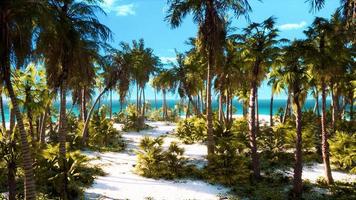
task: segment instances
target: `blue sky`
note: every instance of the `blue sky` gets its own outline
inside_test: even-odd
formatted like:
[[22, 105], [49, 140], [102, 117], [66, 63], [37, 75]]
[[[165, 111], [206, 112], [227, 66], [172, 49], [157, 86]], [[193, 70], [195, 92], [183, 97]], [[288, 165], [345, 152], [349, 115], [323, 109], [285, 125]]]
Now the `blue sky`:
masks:
[[[184, 43], [188, 38], [196, 35], [197, 29], [190, 16], [186, 17], [182, 25], [176, 29], [171, 29], [168, 23], [164, 21], [165, 13], [167, 6], [167, 0], [103, 0], [102, 7], [108, 15], [99, 15], [100, 21], [111, 29], [113, 33], [113, 41], [111, 41], [112, 46], [117, 47], [121, 41], [130, 42], [135, 39], [144, 38], [147, 47], [153, 48], [156, 55], [160, 57], [163, 62], [171, 61], [175, 58], [174, 48], [181, 52], [189, 49]], [[303, 0], [265, 0], [262, 2], [255, 0], [250, 0], [250, 4], [253, 10], [250, 14], [250, 20], [253, 22], [260, 22], [271, 16], [277, 17], [277, 24], [280, 31], [280, 37], [291, 39], [300, 38], [304, 38], [303, 30], [310, 25], [316, 16], [329, 18], [339, 5], [339, 1], [333, 0], [327, 0], [324, 8], [316, 13], [310, 12], [310, 5]], [[259, 98], [264, 99], [270, 98], [270, 89], [265, 83], [259, 90]], [[245, 27], [248, 23], [243, 16], [238, 19], [233, 18], [233, 26], [239, 28]], [[153, 90], [147, 86], [146, 94], [148, 99], [153, 99]], [[168, 98], [173, 99], [178, 98], [178, 95], [172, 94]], [[285, 98], [284, 93], [275, 98]], [[136, 92], [132, 91], [132, 95]], [[131, 99], [136, 97], [133, 95]], [[117, 98], [115, 94], [114, 98]]]

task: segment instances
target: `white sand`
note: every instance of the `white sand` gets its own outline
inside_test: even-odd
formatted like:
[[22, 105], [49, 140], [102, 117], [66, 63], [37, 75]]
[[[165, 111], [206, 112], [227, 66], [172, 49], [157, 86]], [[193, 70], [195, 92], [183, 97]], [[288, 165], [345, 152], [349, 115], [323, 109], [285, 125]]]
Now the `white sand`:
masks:
[[[134, 151], [142, 137], [146, 135], [153, 137], [157, 137], [172, 131], [175, 127], [175, 125], [163, 122], [149, 122], [148, 125], [155, 127], [151, 130], [147, 130], [139, 132], [124, 133], [123, 136], [128, 142], [127, 151], [118, 153], [109, 152], [105, 153], [91, 152], [83, 152], [91, 157], [100, 157], [100, 160], [92, 160], [93, 164], [98, 164], [102, 165], [103, 169], [107, 174], [107, 176], [97, 178], [91, 188], [86, 190], [86, 199], [127, 199], [136, 200], [151, 197], [156, 200], [165, 199], [202, 199], [206, 200], [215, 199], [219, 199], [220, 195], [224, 196], [229, 190], [221, 186], [208, 184], [202, 181], [194, 180], [182, 180], [176, 181], [158, 180], [146, 178], [137, 175], [133, 172], [136, 161], [136, 155]], [[197, 144], [192, 145], [179, 145], [185, 148], [185, 153], [189, 158], [204, 162], [204, 157], [206, 154], [206, 149], [205, 145]], [[164, 146], [167, 147], [171, 141], [178, 141], [174, 138], [166, 136]], [[122, 128], [117, 123], [116, 128]]]
[[[205, 199], [203, 200], [218, 199], [222, 196], [226, 196], [229, 190], [221, 186], [208, 184], [202, 181], [192, 180], [182, 180], [176, 181], [158, 180], [146, 178], [137, 175], [133, 172], [136, 161], [136, 155], [134, 151], [138, 148], [137, 146], [144, 135], [155, 137], [163, 135], [167, 135], [164, 140], [164, 147], [167, 148], [172, 141], [180, 142], [177, 139], [167, 134], [175, 128], [174, 124], [163, 122], [149, 122], [148, 124], [155, 128], [139, 132], [131, 132], [123, 134], [124, 139], [128, 141], [127, 151], [118, 153], [110, 152], [103, 153], [95, 152], [83, 152], [87, 155], [94, 158], [99, 157], [101, 159], [93, 160], [92, 163], [102, 165], [103, 170], [107, 173], [107, 176], [97, 178], [91, 188], [86, 190], [86, 199], [128, 199], [135, 200], [144, 199], [148, 197], [152, 197], [156, 200], [165, 199]], [[199, 144], [188, 145], [180, 144], [185, 150], [185, 155], [200, 166], [204, 166], [207, 149], [205, 145]], [[315, 165], [303, 167], [303, 178], [315, 183], [318, 178], [324, 174], [324, 169], [322, 164], [313, 164]], [[333, 171], [332, 173], [335, 181], [342, 181], [347, 182], [356, 181], [356, 176], [341, 172]], [[288, 176], [293, 176], [293, 171], [292, 169], [284, 173]], [[122, 125], [115, 124], [116, 128], [121, 129]], [[259, 118], [267, 119], [268, 115]]]
[[[302, 179], [304, 180], [308, 180], [313, 183], [317, 183], [316, 182], [319, 177], [325, 177], [324, 174], [324, 164], [316, 163], [314, 163], [314, 164], [306, 166], [303, 166]], [[332, 176], [334, 180], [334, 181], [347, 182], [356, 182], [356, 175], [352, 174], [349, 174], [344, 172], [332, 170]], [[284, 173], [291, 177], [293, 176], [293, 171], [292, 169], [289, 171]]]

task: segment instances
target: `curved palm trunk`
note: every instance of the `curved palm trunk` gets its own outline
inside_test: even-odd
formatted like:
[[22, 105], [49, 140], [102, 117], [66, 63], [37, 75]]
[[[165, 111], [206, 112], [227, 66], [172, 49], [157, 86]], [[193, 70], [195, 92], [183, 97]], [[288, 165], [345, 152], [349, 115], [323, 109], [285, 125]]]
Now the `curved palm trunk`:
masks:
[[10, 65], [9, 60], [9, 56], [10, 52], [9, 51], [10, 47], [9, 40], [9, 28], [6, 17], [7, 13], [3, 11], [0, 16], [0, 55], [1, 61], [0, 65], [5, 83], [13, 108], [12, 110], [14, 115], [17, 119], [18, 123], [18, 128], [20, 135], [23, 161], [23, 166], [25, 175], [24, 180], [25, 178], [24, 185], [24, 196], [26, 200], [35, 200], [36, 196], [34, 176], [32, 164], [32, 157], [29, 144], [27, 138], [27, 134], [24, 125], [22, 115], [18, 106], [17, 99], [15, 94], [13, 88], [10, 77], [11, 77]]
[[322, 139], [322, 154], [324, 166], [326, 180], [328, 184], [332, 184], [333, 182], [333, 180], [331, 172], [330, 162], [329, 155], [329, 151], [328, 134], [326, 128], [326, 86], [325, 81], [322, 81], [322, 114], [321, 119]]
[[105, 88], [99, 95], [97, 98], [89, 111], [88, 115], [85, 121], [84, 127], [82, 133], [82, 141], [84, 145], [86, 145], [88, 137], [87, 131], [91, 116], [94, 110], [96, 105], [99, 101], [99, 100], [105, 93], [106, 92], [108, 91], [108, 88]]
[[255, 110], [256, 106], [256, 91], [257, 89], [256, 82], [253, 81], [250, 94], [249, 109], [249, 140], [251, 151], [252, 165], [254, 176], [256, 179], [260, 178], [260, 173], [259, 158], [257, 150], [256, 133], [256, 114]]
[[211, 89], [212, 81], [212, 77], [211, 75], [212, 71], [211, 66], [212, 68], [212, 56], [210, 52], [209, 57], [209, 59], [207, 73], [207, 86], [206, 91], [207, 89], [206, 96], [206, 106], [207, 126], [207, 143], [208, 157], [214, 154], [214, 142], [213, 133], [212, 114]]
[[294, 96], [294, 103], [296, 106], [296, 140], [295, 161], [294, 171], [293, 182], [293, 188], [294, 198], [297, 199], [301, 199], [302, 195], [302, 126], [301, 122], [302, 116], [301, 106], [298, 101], [298, 96]]
[[27, 134], [25, 130], [21, 112], [20, 111], [18, 106], [16, 97], [13, 90], [12, 85], [9, 78], [6, 82], [6, 85], [13, 108], [15, 114], [17, 119], [17, 126], [20, 132], [21, 140], [21, 144], [23, 160], [23, 166], [25, 174], [25, 181], [24, 185], [25, 199], [28, 200], [35, 200], [36, 198], [35, 183], [34, 178], [33, 167], [32, 169], [33, 162], [29, 144], [27, 138]]

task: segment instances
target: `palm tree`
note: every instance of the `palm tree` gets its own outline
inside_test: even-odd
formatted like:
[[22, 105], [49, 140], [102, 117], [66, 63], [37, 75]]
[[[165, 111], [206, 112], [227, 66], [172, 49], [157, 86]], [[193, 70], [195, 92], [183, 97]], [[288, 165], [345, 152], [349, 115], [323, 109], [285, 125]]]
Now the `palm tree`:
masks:
[[282, 66], [278, 65], [275, 65], [277, 66], [272, 66], [272, 68], [268, 75], [269, 77], [268, 85], [272, 86], [271, 87], [271, 91], [270, 110], [270, 126], [273, 126], [273, 104], [274, 96], [275, 94], [279, 94], [281, 91], [285, 89], [285, 84], [280, 80], [280, 76], [281, 78], [283, 72], [282, 72], [280, 68]]
[[[355, 23], [356, 17], [356, 0], [340, 0], [340, 4], [341, 4], [338, 10], [342, 12], [343, 17], [347, 23], [350, 26]], [[311, 9], [315, 10], [319, 10], [323, 8], [326, 0], [308, 0], [309, 3], [310, 1]]]
[[192, 13], [194, 22], [199, 26], [198, 35], [198, 39], [201, 43], [200, 48], [207, 60], [207, 72], [206, 85], [207, 89], [206, 100], [206, 108], [208, 144], [208, 156], [214, 154], [214, 142], [212, 130], [213, 126], [212, 121], [211, 94], [212, 79], [213, 75], [212, 72], [217, 67], [218, 59], [222, 54], [222, 44], [225, 39], [224, 24], [224, 17], [230, 9], [238, 16], [243, 15], [247, 15], [251, 8], [247, 0], [236, 0], [232, 1], [228, 0], [199, 0], [195, 1], [187, 0], [169, 0], [169, 10], [168, 8], [166, 19], [174, 29], [181, 25], [182, 20], [187, 14]]
[[259, 157], [257, 151], [256, 132], [258, 131], [256, 128], [256, 104], [257, 88], [261, 83], [264, 78], [269, 66], [271, 66], [273, 62], [278, 55], [280, 49], [276, 46], [280, 41], [276, 39], [278, 35], [278, 31], [275, 27], [275, 19], [271, 17], [261, 23], [251, 23], [248, 27], [243, 30], [243, 34], [235, 36], [238, 38], [237, 48], [241, 49], [241, 52], [244, 57], [242, 62], [249, 68], [248, 80], [250, 80], [249, 120], [249, 132], [252, 162], [254, 174], [256, 178], [260, 177]]
[[332, 184], [333, 180], [331, 172], [329, 154], [329, 148], [327, 128], [326, 119], [326, 106], [327, 86], [326, 82], [329, 81], [332, 76], [330, 69], [333, 67], [332, 56], [334, 50], [329, 46], [328, 40], [330, 36], [331, 28], [330, 23], [326, 19], [320, 18], [316, 18], [313, 23], [308, 29], [305, 33], [308, 37], [307, 42], [309, 43], [307, 51], [308, 55], [305, 60], [312, 65], [312, 72], [317, 80], [317, 84], [321, 89], [321, 100], [322, 106], [321, 121], [322, 143], [322, 154], [323, 160], [325, 167], [325, 173], [326, 179], [328, 184]]
[[291, 45], [284, 48], [283, 63], [283, 67], [279, 67], [279, 76], [280, 82], [284, 83], [288, 89], [291, 93], [293, 103], [293, 107], [294, 113], [296, 117], [296, 140], [295, 161], [294, 172], [293, 189], [294, 199], [301, 199], [302, 187], [302, 120], [302, 108], [306, 98], [308, 91], [309, 87], [308, 83], [309, 83], [308, 67], [304, 64], [302, 55], [304, 50], [302, 41], [294, 41]]
[[168, 115], [166, 98], [166, 94], [169, 89], [174, 88], [173, 84], [174, 84], [172, 80], [174, 79], [174, 77], [172, 73], [165, 69], [161, 69], [157, 76], [156, 75], [152, 81], [152, 84], [155, 89], [156, 88], [157, 91], [162, 91], [163, 99], [162, 113], [164, 121], [165, 120], [167, 120]]
[[[66, 127], [66, 98], [67, 90], [71, 83], [71, 78], [77, 76], [81, 70], [80, 66], [76, 66], [76, 51], [82, 49], [84, 43], [88, 41], [96, 45], [101, 45], [100, 41], [105, 41], [110, 38], [111, 34], [110, 30], [99, 22], [95, 14], [98, 11], [104, 13], [100, 7], [96, 6], [94, 1], [57, 0], [50, 0], [47, 5], [48, 9], [48, 24], [41, 30], [38, 42], [39, 53], [43, 55], [47, 72], [47, 77], [50, 88], [60, 91], [59, 143], [61, 164], [64, 172], [66, 169], [66, 146], [65, 148], [67, 130]], [[63, 199], [67, 199], [66, 192], [67, 188], [66, 184], [67, 178], [65, 174], [63, 185], [63, 190], [61, 193]]]
[[22, 66], [30, 53], [33, 29], [33, 24], [34, 14], [36, 13], [40, 16], [38, 12], [39, 4], [38, 2], [26, 1], [19, 0], [15, 1], [7, 0], [3, 0], [0, 5], [0, 56], [1, 80], [4, 84], [8, 92], [9, 98], [10, 98], [14, 113], [17, 119], [17, 126], [19, 130], [21, 138], [21, 144], [24, 173], [24, 194], [25, 199], [36, 199], [35, 183], [32, 164], [33, 162], [29, 144], [28, 145], [27, 134], [24, 126], [23, 117], [19, 108], [17, 98], [12, 85], [11, 78], [12, 69], [11, 68], [10, 55], [15, 55], [15, 63], [18, 68]]

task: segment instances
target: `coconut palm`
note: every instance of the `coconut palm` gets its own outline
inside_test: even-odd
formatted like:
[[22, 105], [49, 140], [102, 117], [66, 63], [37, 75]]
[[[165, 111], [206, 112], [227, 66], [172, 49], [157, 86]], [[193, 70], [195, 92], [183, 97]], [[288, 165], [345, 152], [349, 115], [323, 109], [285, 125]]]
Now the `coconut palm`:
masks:
[[309, 86], [309, 82], [308, 67], [304, 62], [303, 56], [304, 46], [302, 41], [294, 41], [291, 45], [284, 48], [283, 63], [283, 67], [279, 67], [279, 76], [280, 82], [284, 83], [290, 92], [292, 97], [294, 114], [296, 118], [296, 140], [295, 159], [294, 174], [293, 187], [294, 199], [301, 199], [302, 187], [302, 122], [302, 108], [306, 98], [308, 92]]
[[308, 29], [305, 33], [308, 37], [307, 42], [309, 43], [307, 51], [309, 55], [305, 58], [307, 62], [312, 65], [312, 72], [317, 80], [317, 84], [321, 89], [321, 100], [322, 106], [321, 121], [322, 143], [322, 154], [323, 160], [325, 167], [325, 175], [328, 184], [334, 183], [333, 182], [330, 165], [329, 152], [329, 148], [327, 128], [326, 119], [326, 110], [327, 82], [331, 79], [332, 75], [330, 70], [333, 66], [332, 55], [334, 51], [331, 47], [327, 39], [330, 39], [331, 27], [330, 23], [324, 18], [316, 18], [313, 23]]
[[[19, 130], [21, 138], [21, 144], [24, 172], [24, 194], [25, 199], [35, 199], [36, 197], [34, 175], [32, 166], [33, 162], [27, 138], [27, 134], [24, 126], [23, 117], [20, 111], [11, 80], [11, 72], [12, 74], [11, 64], [15, 64], [17, 68], [22, 67], [31, 51], [31, 42], [33, 38], [33, 29], [35, 24], [34, 17], [36, 13], [39, 19], [40, 17], [39, 10], [41, 1], [3, 0], [0, 5], [0, 56], [1, 80], [6, 88], [13, 108], [12, 116], [16, 116], [17, 120], [17, 126]], [[10, 62], [10, 55], [14, 55], [14, 62]]]
[[168, 0], [169, 7], [167, 14], [166, 19], [174, 29], [181, 25], [183, 19], [187, 14], [192, 13], [194, 22], [199, 26], [198, 35], [198, 39], [200, 42], [200, 48], [207, 61], [207, 75], [206, 82], [207, 89], [206, 100], [206, 108], [208, 144], [208, 155], [212, 155], [214, 152], [214, 141], [212, 131], [213, 126], [212, 121], [211, 94], [213, 71], [217, 66], [219, 59], [222, 54], [222, 44], [225, 39], [224, 22], [224, 17], [230, 9], [237, 15], [235, 16], [246, 15], [251, 9], [251, 8], [247, 0], [236, 0], [232, 1], [228, 0], [199, 0], [195, 1], [187, 0]]
[[[59, 142], [61, 164], [64, 172], [66, 167], [66, 149], [65, 145], [66, 141], [66, 94], [71, 82], [72, 77], [78, 76], [78, 72], [82, 71], [81, 66], [76, 66], [76, 61], [77, 57], [76, 52], [81, 50], [83, 46], [83, 42], [90, 41], [95, 45], [99, 45], [101, 41], [106, 41], [111, 35], [110, 30], [99, 22], [95, 14], [97, 12], [103, 12], [100, 7], [96, 6], [94, 1], [55, 0], [50, 0], [47, 5], [48, 9], [48, 24], [41, 30], [38, 42], [38, 52], [43, 55], [47, 72], [47, 76], [49, 87], [56, 90], [59, 89], [60, 93]], [[66, 189], [66, 177], [64, 177], [62, 198], [67, 200]]]
[[278, 43], [282, 42], [282, 40], [277, 40], [278, 35], [278, 31], [275, 27], [275, 19], [272, 16], [261, 23], [251, 23], [248, 27], [243, 30], [243, 34], [236, 36], [238, 41], [237, 48], [240, 48], [243, 56], [243, 64], [248, 67], [249, 71], [247, 77], [250, 82], [249, 119], [249, 132], [252, 161], [254, 175], [256, 178], [260, 177], [259, 157], [257, 152], [256, 133], [258, 131], [256, 128], [256, 101], [257, 89], [264, 78], [268, 69], [273, 63], [279, 52]]

